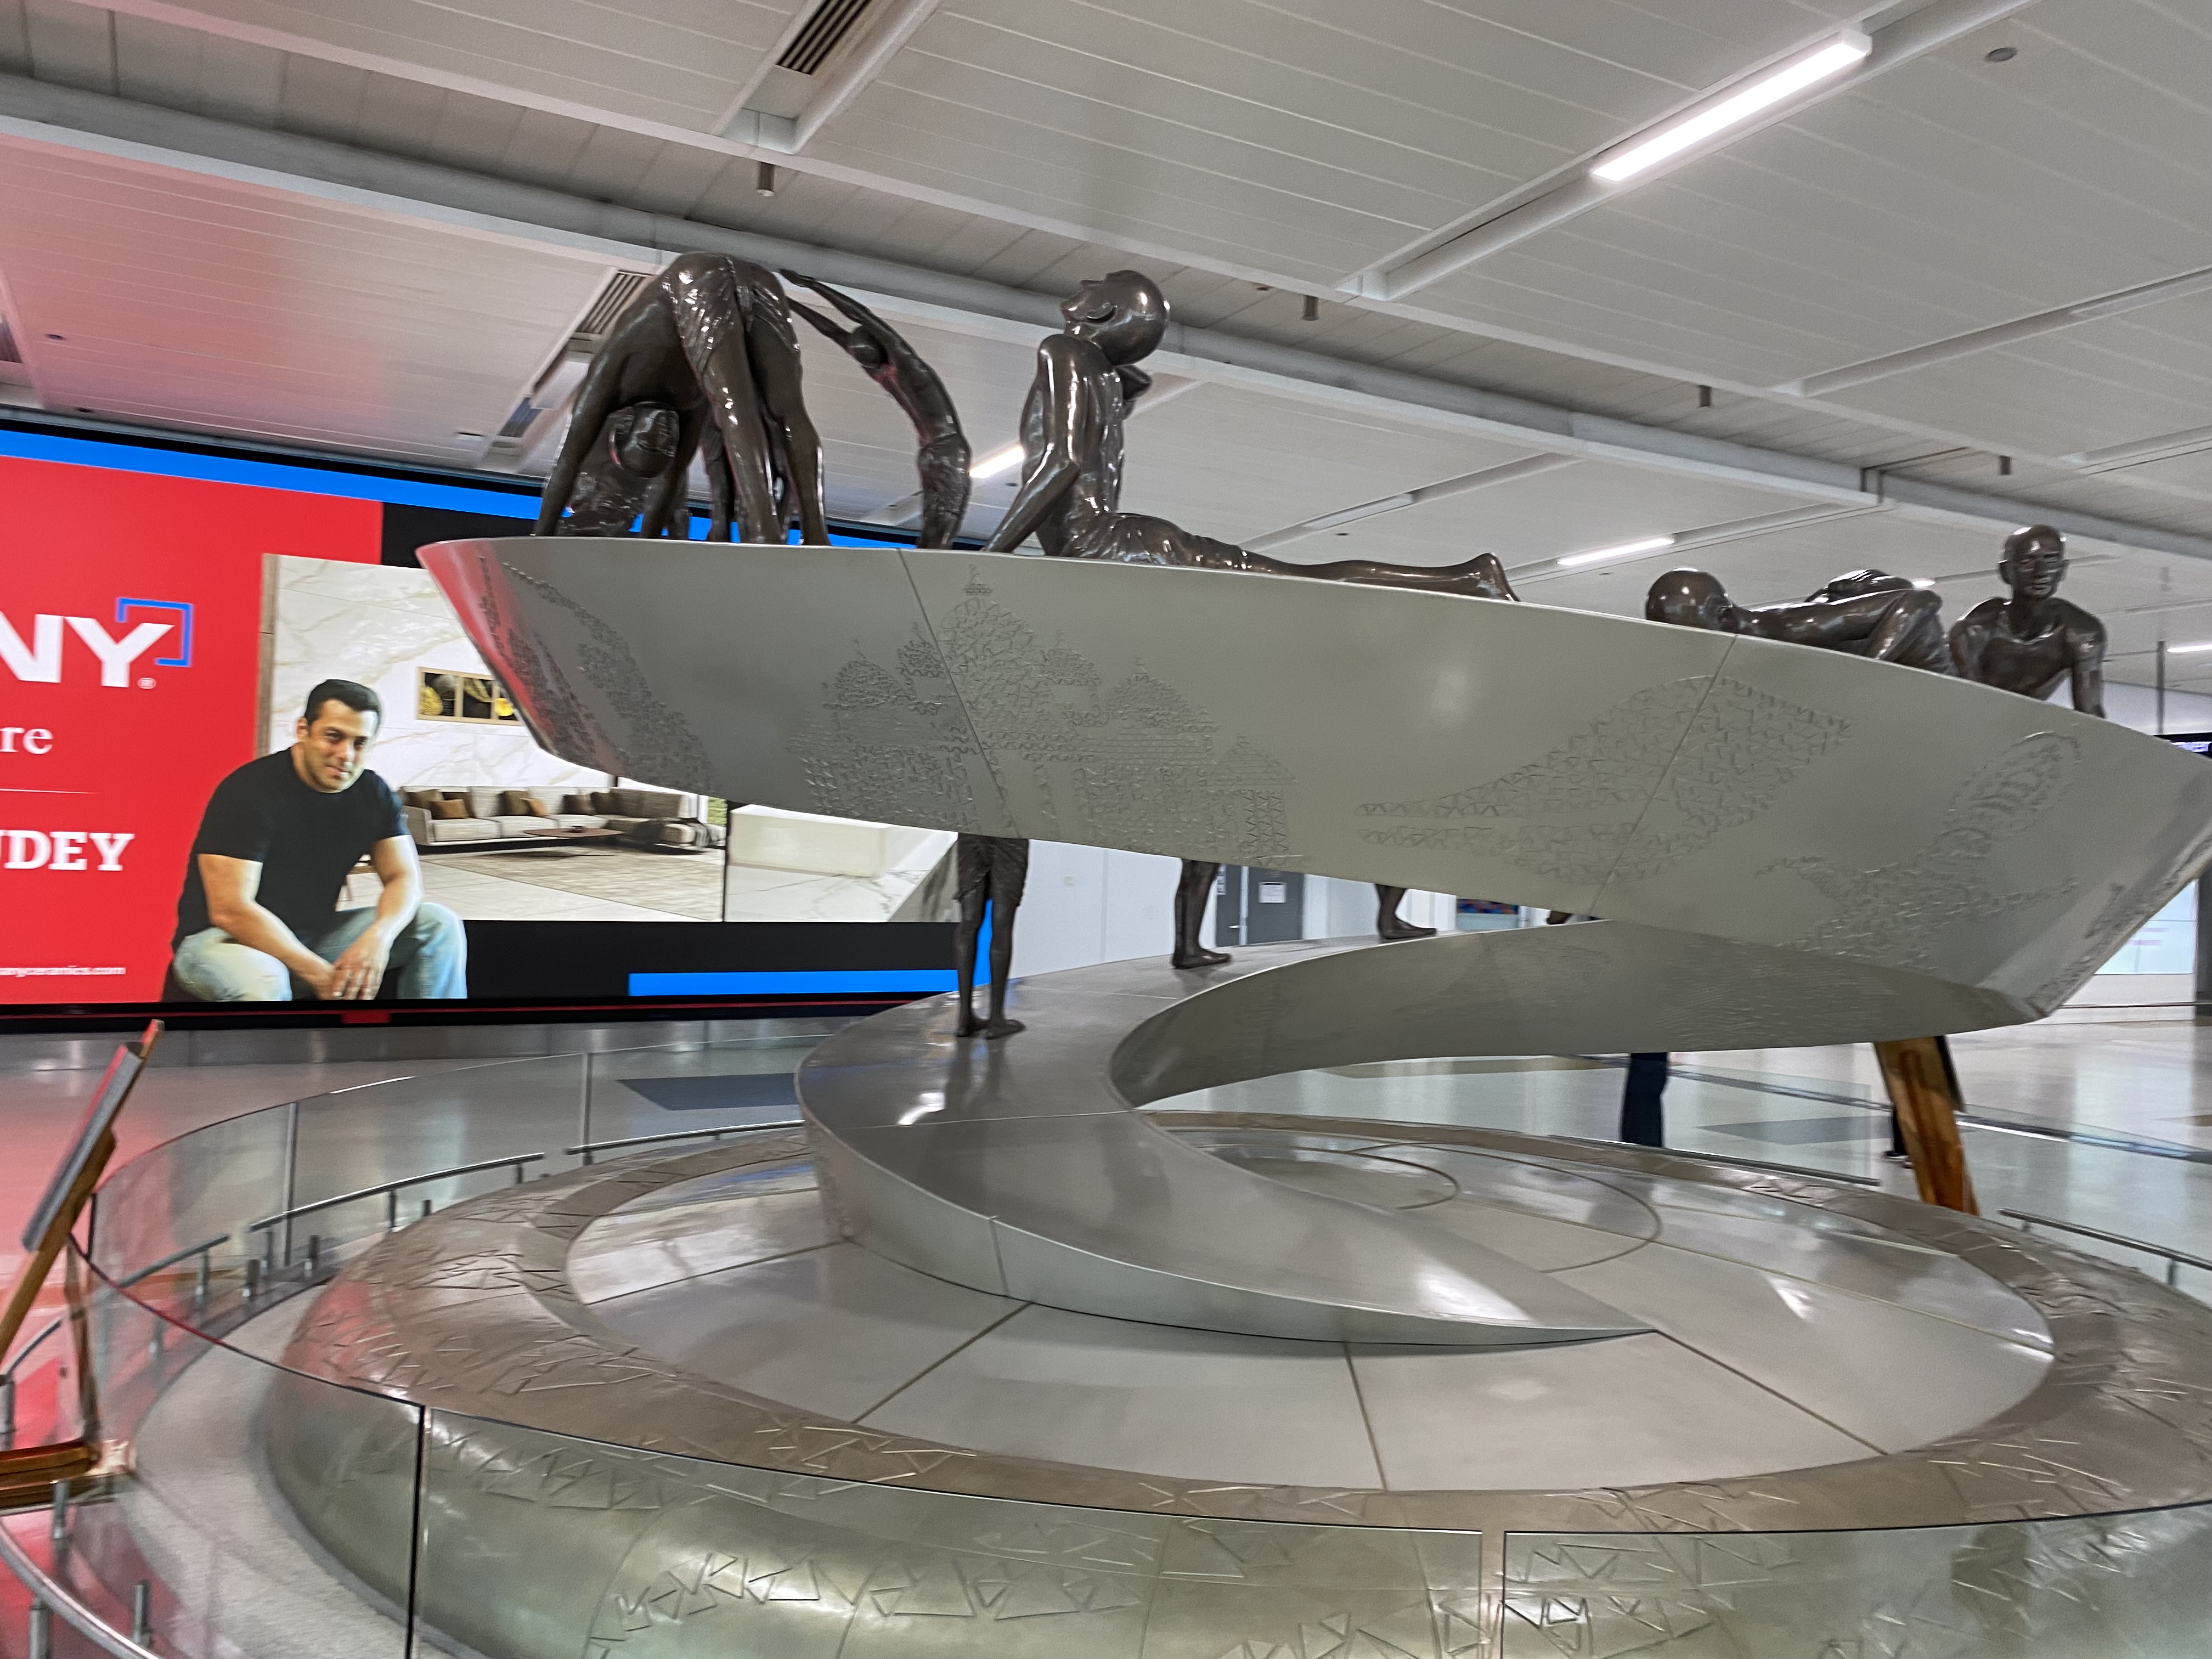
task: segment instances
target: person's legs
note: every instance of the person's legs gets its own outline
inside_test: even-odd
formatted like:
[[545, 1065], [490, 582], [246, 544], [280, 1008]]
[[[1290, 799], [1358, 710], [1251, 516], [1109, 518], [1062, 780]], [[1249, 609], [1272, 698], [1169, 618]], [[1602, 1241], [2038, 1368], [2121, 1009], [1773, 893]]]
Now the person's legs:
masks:
[[1663, 1052], [1630, 1054], [1621, 1106], [1620, 1139], [1627, 1144], [1652, 1147], [1664, 1146], [1663, 1092], [1668, 1078], [1670, 1054]]
[[194, 997], [203, 1001], [290, 1000], [294, 994], [289, 973], [276, 958], [239, 943], [221, 929], [209, 928], [188, 936], [175, 947], [173, 967], [178, 982]]
[[467, 997], [465, 927], [457, 915], [441, 904], [421, 902], [413, 919], [395, 942], [387, 965], [385, 989], [399, 998], [408, 1000], [460, 1000]]
[[1207, 902], [1221, 868], [1219, 862], [1184, 860], [1182, 865], [1174, 904], [1175, 936], [1170, 965], [1180, 969], [1227, 963], [1231, 959], [1228, 954], [1203, 947], [1200, 937]]
[[[378, 997], [414, 1000], [459, 1000], [465, 997], [465, 933], [459, 916], [442, 905], [424, 902], [394, 942]], [[374, 923], [375, 908], [362, 907], [337, 913], [331, 927], [313, 938], [302, 939], [317, 956], [333, 962]]]

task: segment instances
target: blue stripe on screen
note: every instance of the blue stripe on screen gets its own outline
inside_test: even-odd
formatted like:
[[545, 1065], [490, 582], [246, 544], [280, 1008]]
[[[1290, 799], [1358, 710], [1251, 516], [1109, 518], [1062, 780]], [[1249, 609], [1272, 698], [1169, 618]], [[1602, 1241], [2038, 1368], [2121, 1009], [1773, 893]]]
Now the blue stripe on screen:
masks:
[[955, 971], [949, 968], [860, 970], [634, 972], [629, 975], [629, 994], [637, 996], [882, 993], [920, 994], [951, 991], [957, 988]]

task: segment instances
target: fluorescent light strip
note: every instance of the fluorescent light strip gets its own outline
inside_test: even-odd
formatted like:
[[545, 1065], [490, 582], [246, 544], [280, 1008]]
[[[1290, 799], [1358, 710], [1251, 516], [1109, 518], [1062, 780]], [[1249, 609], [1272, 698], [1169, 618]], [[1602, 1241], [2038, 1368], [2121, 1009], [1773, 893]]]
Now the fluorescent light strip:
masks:
[[2185, 645], [2168, 645], [2166, 651], [2168, 655], [2212, 652], [2212, 641]]
[[1555, 562], [1559, 568], [1574, 568], [1670, 548], [1674, 545], [1677, 538], [1670, 534], [1644, 538], [1616, 545], [1563, 556]]
[[1626, 181], [1705, 140], [1747, 120], [1793, 94], [1863, 61], [1872, 49], [1869, 36], [1852, 29], [1834, 41], [1750, 83], [1740, 91], [1641, 142], [1591, 169], [1592, 176], [1612, 184]]
[[1017, 441], [973, 463], [970, 469], [971, 479], [980, 481], [991, 479], [1018, 466], [1024, 459], [1024, 452], [1022, 445]]

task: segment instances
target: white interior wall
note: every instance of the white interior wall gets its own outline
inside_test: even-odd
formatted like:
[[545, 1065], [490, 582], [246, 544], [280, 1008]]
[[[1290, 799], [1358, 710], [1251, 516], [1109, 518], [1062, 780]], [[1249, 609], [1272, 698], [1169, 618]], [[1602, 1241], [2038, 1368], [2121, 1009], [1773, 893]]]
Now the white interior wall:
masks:
[[525, 727], [426, 720], [416, 714], [418, 669], [483, 673], [488, 672], [431, 575], [419, 569], [291, 556], [271, 556], [267, 704], [264, 710], [265, 740], [270, 752], [292, 743], [294, 724], [307, 691], [325, 678], [350, 678], [374, 689], [385, 706], [380, 729], [368, 751], [368, 765], [393, 787], [554, 785], [584, 789], [607, 787], [606, 774], [576, 767], [538, 748]]

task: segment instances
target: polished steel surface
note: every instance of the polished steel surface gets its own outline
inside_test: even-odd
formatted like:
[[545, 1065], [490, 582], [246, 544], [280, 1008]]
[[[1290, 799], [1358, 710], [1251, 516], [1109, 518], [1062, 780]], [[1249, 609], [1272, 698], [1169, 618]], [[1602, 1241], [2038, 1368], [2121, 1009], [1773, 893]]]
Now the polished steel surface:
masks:
[[[1198, 1158], [1225, 1133], [1285, 1156], [1346, 1149], [1451, 1171], [1462, 1195], [1404, 1212], [1441, 1221], [1459, 1206], [1540, 1218], [1595, 1247], [1547, 1276], [1613, 1273], [1618, 1296], [1663, 1330], [1614, 1342], [1490, 1351], [1287, 1342], [1123, 1322], [982, 1296], [774, 1224], [751, 1236], [751, 1262], [619, 1289], [605, 1267], [637, 1247], [637, 1223], [696, 1208], [704, 1231], [728, 1232], [735, 1186], [760, 1176], [763, 1206], [797, 1194], [799, 1138], [785, 1135], [574, 1172], [461, 1204], [384, 1241], [337, 1276], [284, 1356], [305, 1375], [536, 1430], [799, 1475], [1042, 1503], [1271, 1520], [1310, 1519], [1310, 1482], [1287, 1477], [1284, 1462], [1371, 1437], [1381, 1461], [1373, 1480], [1327, 1479], [1331, 1516], [1352, 1524], [1498, 1530], [1604, 1530], [1621, 1516], [1688, 1510], [1717, 1529], [1922, 1527], [2212, 1500], [2212, 1311], [2128, 1271], [2007, 1228], [1836, 1184], [1735, 1171], [1630, 1149], [1581, 1149], [1506, 1132], [1171, 1113]], [[320, 1391], [305, 1389], [298, 1412], [270, 1419], [276, 1466], [318, 1492], [344, 1457]], [[1808, 1237], [1792, 1261], [1745, 1264], [1699, 1248], [1711, 1216], [1802, 1227]], [[2067, 1447], [2063, 1470], [2021, 1463], [2024, 1447]], [[1255, 1428], [1275, 1413], [1278, 1438], [1318, 1437], [1270, 1454]], [[1930, 1306], [1921, 1281], [1942, 1274], [1950, 1287]], [[1147, 1416], [1170, 1395], [1181, 1427]], [[1870, 1249], [1891, 1253], [1886, 1277], [1868, 1265]]]
[[876, 549], [725, 547], [578, 539], [445, 544], [423, 556], [545, 746], [579, 763], [709, 793], [837, 815], [1287, 867], [1609, 916], [1607, 926], [1455, 935], [1358, 951], [1288, 946], [1195, 973], [1130, 963], [1024, 982], [1009, 1007], [1030, 1029], [993, 1052], [955, 1038], [934, 1003], [904, 1007], [823, 1045], [801, 1075], [802, 1100], [848, 1235], [893, 1258], [983, 1291], [1258, 1335], [1472, 1345], [1620, 1335], [1642, 1325], [1466, 1237], [1443, 1237], [1395, 1212], [1275, 1182], [1174, 1143], [1127, 1109], [1189, 1089], [1291, 1069], [1427, 1055], [1796, 1046], [1972, 1029], [2029, 1019], [2058, 1003], [2212, 851], [2212, 775], [2153, 738], [1984, 687], [1784, 643], [1437, 593], [1118, 563]]

